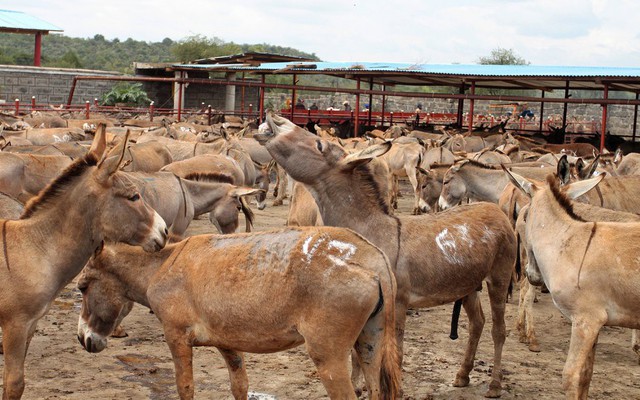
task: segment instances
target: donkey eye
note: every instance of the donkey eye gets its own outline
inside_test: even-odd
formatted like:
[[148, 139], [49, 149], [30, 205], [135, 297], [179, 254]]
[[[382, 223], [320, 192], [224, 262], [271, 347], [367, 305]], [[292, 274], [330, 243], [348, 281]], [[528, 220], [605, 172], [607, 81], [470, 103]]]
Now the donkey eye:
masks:
[[322, 142], [319, 140], [317, 140], [316, 143], [317, 147], [320, 152], [324, 151], [323, 150]]
[[140, 195], [137, 193], [133, 195], [128, 198], [128, 200], [134, 202], [139, 200], [140, 199]]

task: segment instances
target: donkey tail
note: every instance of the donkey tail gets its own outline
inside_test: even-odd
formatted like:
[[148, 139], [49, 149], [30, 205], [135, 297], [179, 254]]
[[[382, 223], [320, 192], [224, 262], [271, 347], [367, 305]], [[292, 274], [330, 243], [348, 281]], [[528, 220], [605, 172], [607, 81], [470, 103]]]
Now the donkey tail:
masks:
[[389, 280], [381, 278], [379, 289], [383, 302], [384, 312], [384, 335], [382, 341], [382, 353], [380, 377], [380, 382], [381, 400], [391, 400], [399, 398], [401, 386], [401, 369], [396, 332], [396, 309], [395, 305], [396, 291], [396, 283], [392, 272]]

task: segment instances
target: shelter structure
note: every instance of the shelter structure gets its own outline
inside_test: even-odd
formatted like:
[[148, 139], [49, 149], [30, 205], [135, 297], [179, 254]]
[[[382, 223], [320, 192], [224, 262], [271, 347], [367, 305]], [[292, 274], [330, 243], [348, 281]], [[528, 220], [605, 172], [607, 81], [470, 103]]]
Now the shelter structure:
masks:
[[41, 66], [41, 59], [42, 37], [50, 32], [62, 32], [62, 29], [52, 24], [35, 17], [19, 11], [0, 10], [0, 32], [4, 32], [24, 34], [35, 34], [34, 55], [34, 66]]
[[[323, 74], [357, 81], [355, 89], [334, 89], [338, 91], [355, 94], [354, 118], [356, 129], [360, 122], [361, 96], [368, 96], [368, 104], [372, 104], [372, 95], [458, 99], [458, 124], [463, 125], [463, 102], [469, 100], [468, 129], [473, 129], [474, 101], [481, 100], [539, 103], [542, 116], [545, 102], [564, 103], [563, 121], [566, 121], [566, 104], [597, 104], [602, 106], [602, 131], [606, 133], [607, 119], [607, 106], [611, 104], [625, 104], [634, 106], [633, 141], [636, 136], [636, 124], [640, 90], [640, 68], [512, 65], [413, 64], [399, 63], [306, 62], [280, 62], [255, 65], [211, 64], [199, 63], [172, 65], [173, 70], [187, 71], [202, 70], [231, 73], [236, 72], [255, 74], [261, 76], [261, 82], [266, 83], [266, 76], [277, 74], [287, 74], [292, 76], [291, 88], [294, 102], [296, 90], [328, 90], [323, 88], [296, 85], [298, 75]], [[540, 97], [525, 96], [478, 94], [475, 89], [521, 89], [540, 91]], [[386, 88], [401, 86], [430, 86], [449, 87], [453, 93], [415, 92], [411, 91], [390, 91]], [[589, 90], [601, 94], [601, 98], [570, 98], [570, 90]], [[545, 94], [556, 91], [564, 92], [564, 96], [546, 97]], [[626, 96], [609, 96], [613, 91], [631, 93]], [[374, 85], [382, 86], [382, 90], [374, 90]], [[367, 113], [361, 118], [371, 118], [371, 113]], [[540, 118], [540, 130], [542, 130], [542, 118]]]
[[[607, 109], [609, 105], [627, 105], [633, 107], [633, 123], [632, 140], [636, 139], [638, 105], [640, 105], [640, 68], [555, 66], [513, 65], [486, 65], [438, 64], [323, 62], [296, 59], [278, 60], [281, 56], [255, 53], [201, 60], [195, 62], [163, 65], [164, 73], [174, 73], [174, 78], [158, 78], [150, 76], [121, 77], [117, 80], [140, 80], [171, 81], [174, 85], [174, 92], [184, 96], [185, 85], [195, 83], [259, 88], [258, 119], [264, 118], [264, 90], [271, 88], [290, 90], [292, 103], [295, 104], [297, 90], [350, 94], [355, 96], [355, 106], [343, 116], [333, 112], [332, 117], [348, 118], [354, 121], [355, 134], [361, 124], [385, 124], [392, 115], [384, 109], [385, 97], [391, 96], [417, 98], [449, 99], [457, 102], [457, 123], [472, 130], [475, 101], [539, 104], [540, 116], [538, 129], [542, 131], [544, 105], [548, 103], [559, 103], [564, 105], [563, 122], [567, 122], [567, 104], [590, 104], [602, 107], [601, 132], [607, 132]], [[355, 87], [328, 87], [298, 85], [298, 78], [302, 75], [327, 75], [355, 81]], [[373, 96], [381, 96], [383, 109], [379, 111], [361, 111], [364, 104], [373, 104]], [[267, 78], [275, 75], [287, 75], [291, 77], [291, 84], [271, 83]], [[311, 110], [298, 113], [292, 106], [290, 118], [307, 119]], [[406, 90], [406, 86], [421, 87], [439, 87], [445, 90]], [[506, 95], [504, 90], [528, 90], [527, 95]], [[592, 91], [590, 96], [572, 97], [570, 91]], [[498, 89], [499, 95], [478, 89]], [[180, 113], [181, 104], [179, 96], [174, 105]], [[464, 116], [465, 101], [468, 101], [468, 114]], [[606, 135], [601, 135], [602, 147]], [[225, 79], [212, 78], [225, 75]], [[315, 117], [322, 117], [322, 110]], [[92, 79], [90, 76], [77, 79]]]

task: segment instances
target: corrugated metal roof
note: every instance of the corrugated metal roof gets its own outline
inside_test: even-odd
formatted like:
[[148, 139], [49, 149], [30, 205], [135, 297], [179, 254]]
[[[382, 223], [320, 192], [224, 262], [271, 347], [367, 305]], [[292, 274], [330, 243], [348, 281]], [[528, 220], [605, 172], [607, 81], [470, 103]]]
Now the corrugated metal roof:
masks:
[[35, 17], [19, 11], [4, 10], [0, 10], [0, 29], [4, 30], [21, 31], [63, 31], [62, 29], [52, 24]]
[[280, 62], [278, 63], [265, 63], [258, 66], [246, 66], [239, 64], [235, 65], [229, 64], [225, 65], [205, 64], [177, 64], [173, 66], [178, 68], [211, 69], [225, 68], [234, 69], [249, 69], [259, 71], [290, 71], [343, 72], [347, 71], [356, 72], [387, 72], [436, 74], [445, 75], [490, 76], [505, 76], [512, 77], [533, 76], [546, 77], [550, 76], [557, 77], [640, 77], [640, 68], [618, 67], [551, 66], [521, 65], [491, 65], [469, 64], [421, 64], [366, 62], [362, 63], [346, 62], [302, 62], [293, 64], [288, 62]]
[[613, 90], [640, 92], [640, 68], [620, 67], [511, 65], [449, 64], [421, 64], [370, 62], [279, 62], [277, 63], [264, 63], [258, 66], [250, 66], [238, 64], [217, 65], [209, 64], [174, 64], [171, 68], [175, 70], [200, 70], [234, 72], [245, 72], [261, 74], [322, 74], [351, 79], [357, 79], [383, 85], [442, 86], [456, 87], [467, 86], [474, 82], [477, 88], [536, 89], [547, 91], [564, 88], [568, 81], [571, 89], [586, 90], [602, 90], [605, 83]]

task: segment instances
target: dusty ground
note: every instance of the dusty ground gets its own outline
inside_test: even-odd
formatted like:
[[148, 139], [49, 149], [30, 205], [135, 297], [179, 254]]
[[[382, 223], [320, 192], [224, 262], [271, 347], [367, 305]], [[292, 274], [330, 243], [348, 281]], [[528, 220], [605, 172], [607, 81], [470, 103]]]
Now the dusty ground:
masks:
[[[76, 332], [80, 295], [72, 283], [64, 291], [40, 323], [30, 347], [26, 365], [26, 388], [23, 399], [176, 399], [172, 362], [158, 320], [146, 309], [137, 305], [125, 322], [129, 337], [111, 340], [108, 348], [100, 354], [89, 354], [83, 350], [76, 339]], [[486, 296], [482, 296], [487, 321], [469, 388], [455, 388], [451, 385], [461, 359], [466, 339], [466, 316], [461, 317], [460, 339], [452, 342], [448, 337], [452, 305], [414, 312], [407, 318], [404, 371], [404, 399], [480, 399], [488, 386], [493, 350], [490, 333], [491, 325]], [[504, 386], [503, 399], [562, 399], [561, 374], [569, 343], [570, 325], [553, 306], [549, 295], [542, 295], [535, 308], [542, 352], [533, 354], [520, 342], [513, 327], [517, 309], [513, 301], [507, 306], [508, 334], [503, 354]], [[303, 347], [280, 353], [263, 355], [246, 355], [251, 391], [273, 395], [278, 399], [325, 399], [326, 394]], [[605, 328], [600, 335], [590, 399], [640, 399], [640, 367], [630, 347], [630, 330], [618, 328]], [[224, 362], [214, 348], [196, 348], [194, 360], [196, 398], [231, 399]], [[270, 207], [263, 211], [256, 210], [256, 229], [261, 230], [284, 226], [287, 210], [286, 206]], [[214, 231], [207, 219], [199, 219], [191, 226], [190, 233], [202, 233]], [[408, 213], [409, 198], [401, 198], [400, 213]]]

